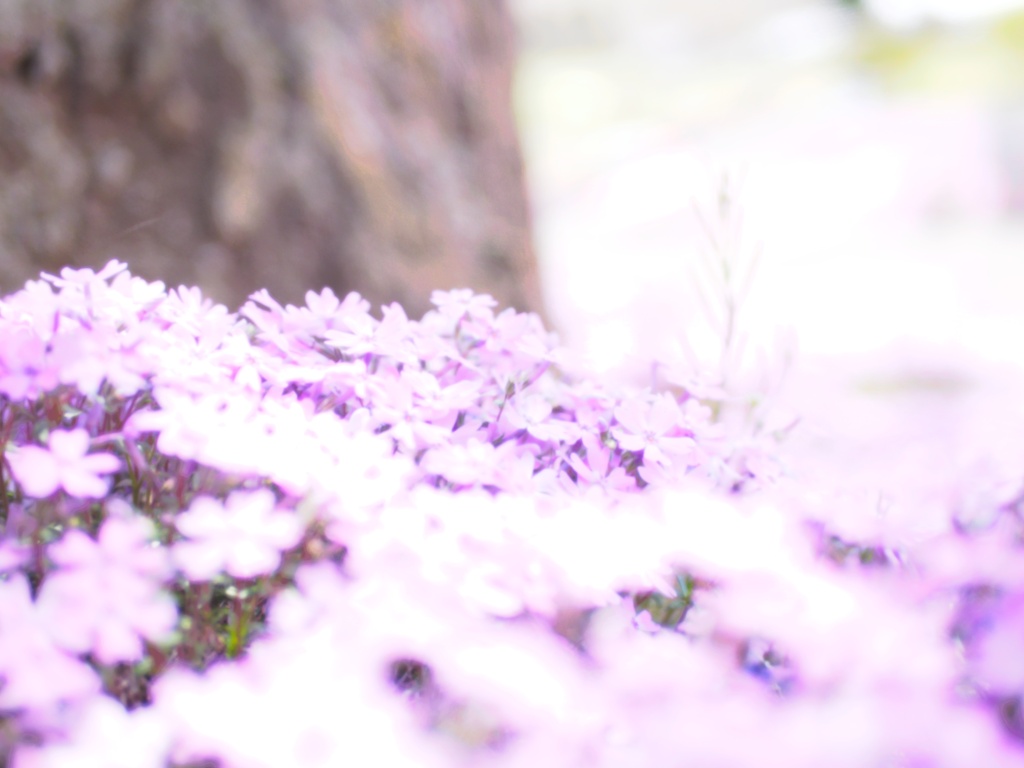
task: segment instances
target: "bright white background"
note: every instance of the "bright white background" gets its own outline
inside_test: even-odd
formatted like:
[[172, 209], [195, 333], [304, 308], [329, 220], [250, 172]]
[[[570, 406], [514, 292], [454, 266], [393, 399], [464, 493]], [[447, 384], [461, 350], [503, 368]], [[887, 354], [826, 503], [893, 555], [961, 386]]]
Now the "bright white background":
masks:
[[515, 0], [524, 48], [517, 83], [517, 104], [534, 203], [536, 234], [552, 319], [566, 342], [606, 375], [642, 382], [654, 357], [671, 366], [691, 364], [682, 349], [713, 365], [716, 334], [701, 304], [694, 272], [714, 254], [693, 210], [713, 221], [715, 196], [725, 173], [742, 214], [734, 259], [760, 254], [737, 324], [746, 342], [743, 365], [753, 382], [782, 383], [779, 402], [804, 418], [803, 439], [871, 475], [895, 471], [896, 453], [917, 452], [939, 472], [971, 462], [1016, 464], [1024, 385], [1024, 125], [1024, 17], [1005, 14], [1022, 3], [901, 0], [867, 2], [860, 12], [826, 0], [633, 0]]

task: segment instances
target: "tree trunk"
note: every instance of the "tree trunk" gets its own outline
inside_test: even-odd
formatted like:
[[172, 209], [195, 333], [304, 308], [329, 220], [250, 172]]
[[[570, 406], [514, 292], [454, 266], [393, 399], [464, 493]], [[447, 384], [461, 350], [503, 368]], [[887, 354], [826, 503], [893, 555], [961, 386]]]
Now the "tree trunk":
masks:
[[329, 285], [340, 293], [356, 289], [375, 302], [399, 300], [414, 314], [426, 308], [431, 289], [469, 286], [521, 309], [542, 309], [510, 93], [514, 49], [512, 22], [501, 0], [0, 0], [0, 285], [6, 292], [41, 271], [68, 265], [98, 265], [116, 257], [148, 279], [200, 285], [213, 297], [234, 307], [257, 288], [266, 287], [281, 301], [299, 302], [307, 289]]

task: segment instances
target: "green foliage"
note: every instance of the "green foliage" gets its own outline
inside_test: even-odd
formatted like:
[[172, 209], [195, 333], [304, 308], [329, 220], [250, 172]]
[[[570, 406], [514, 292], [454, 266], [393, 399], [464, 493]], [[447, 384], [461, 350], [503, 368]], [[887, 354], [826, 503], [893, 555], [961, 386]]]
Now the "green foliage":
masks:
[[674, 594], [666, 595], [656, 592], [646, 592], [637, 594], [634, 598], [634, 606], [637, 613], [647, 611], [656, 624], [674, 630], [685, 618], [687, 613], [693, 604], [693, 597], [697, 584], [696, 579], [689, 574], [677, 574]]

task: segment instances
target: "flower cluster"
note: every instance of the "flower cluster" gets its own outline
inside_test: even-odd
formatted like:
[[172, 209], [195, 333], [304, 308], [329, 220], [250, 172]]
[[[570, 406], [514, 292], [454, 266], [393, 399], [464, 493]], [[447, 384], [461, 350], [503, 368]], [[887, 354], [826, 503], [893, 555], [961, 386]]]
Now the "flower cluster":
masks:
[[1011, 766], [1024, 759], [1024, 668], [1017, 652], [1024, 630], [1024, 568], [1020, 567], [1021, 495], [975, 489], [985, 508], [966, 521], [951, 507], [925, 537], [910, 528], [879, 533], [848, 526], [844, 507], [787, 467], [783, 446], [716, 419], [717, 404], [684, 389], [620, 391], [566, 375], [557, 346], [535, 316], [496, 310], [492, 299], [465, 291], [435, 292], [435, 309], [416, 321], [392, 304], [376, 318], [358, 294], [308, 293], [305, 307], [283, 306], [259, 291], [235, 314], [189, 289], [144, 282], [113, 261], [100, 271], [64, 269], [0, 300], [0, 705], [0, 761], [21, 768], [73, 765], [120, 766], [593, 766]]

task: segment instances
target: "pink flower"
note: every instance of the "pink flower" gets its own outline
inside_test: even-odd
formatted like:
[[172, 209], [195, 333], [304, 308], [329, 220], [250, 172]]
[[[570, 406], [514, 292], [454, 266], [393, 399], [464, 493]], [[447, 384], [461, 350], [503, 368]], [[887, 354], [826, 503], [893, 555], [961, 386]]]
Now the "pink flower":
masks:
[[528, 391], [518, 393], [507, 402], [502, 412], [503, 419], [513, 431], [524, 430], [539, 441], [557, 443], [562, 442], [571, 443], [577, 430], [571, 422], [553, 416], [552, 403], [544, 395]]
[[89, 701], [75, 713], [67, 740], [40, 747], [24, 745], [19, 748], [14, 763], [19, 768], [56, 768], [73, 765], [79, 768], [164, 768], [172, 745], [171, 728], [154, 708], [140, 708], [128, 713], [117, 701], [105, 696], [97, 696]]
[[387, 434], [392, 437], [402, 446], [413, 451], [440, 444], [451, 435], [450, 422], [448, 428], [428, 422], [426, 413], [419, 406], [417, 387], [431, 381], [434, 389], [438, 389], [436, 378], [426, 372], [404, 372], [396, 379], [384, 378], [378, 383], [372, 411], [375, 422], [382, 426], [389, 426]]
[[97, 498], [106, 495], [109, 486], [107, 480], [99, 475], [113, 473], [120, 468], [120, 461], [116, 456], [106, 453], [88, 454], [90, 439], [89, 433], [83, 429], [69, 430], [56, 430], [50, 433], [47, 449], [36, 446], [22, 446], [7, 456], [14, 477], [18, 481], [26, 495], [37, 498], [46, 498], [62, 487], [71, 496]]
[[15, 401], [37, 393], [54, 389], [59, 383], [58, 370], [53, 361], [48, 359], [45, 342], [40, 336], [27, 327], [5, 327], [3, 342], [0, 346], [0, 391]]
[[149, 545], [153, 527], [144, 517], [107, 519], [96, 542], [81, 530], [72, 530], [49, 548], [49, 554], [59, 568], [44, 581], [38, 600], [38, 607], [56, 642], [65, 649], [80, 653], [91, 652], [103, 663], [139, 660], [144, 652], [140, 637], [156, 640], [167, 635], [176, 626], [177, 614], [173, 600], [161, 590], [162, 581], [171, 574], [166, 550]]
[[64, 288], [86, 286], [103, 282], [123, 272], [128, 269], [127, 264], [111, 259], [98, 273], [90, 268], [78, 268], [66, 267], [62, 268], [59, 277], [43, 272], [42, 279], [59, 288]]
[[431, 421], [435, 423], [454, 423], [458, 413], [474, 409], [481, 398], [481, 382], [477, 380], [463, 380], [442, 384], [435, 375], [427, 371], [412, 370], [407, 368], [401, 372], [402, 379], [410, 382], [421, 406]]
[[413, 327], [400, 304], [394, 303], [387, 306], [382, 306], [382, 320], [375, 332], [375, 350], [377, 354], [386, 356], [406, 364], [416, 365], [419, 361], [412, 344], [411, 337]]
[[[290, 305], [283, 310], [284, 315], [281, 329], [287, 333], [307, 334], [320, 337], [327, 329], [337, 328], [344, 323], [345, 318], [356, 316], [369, 316], [370, 304], [357, 293], [351, 292], [341, 301], [330, 288], [324, 287], [319, 294], [308, 290], [305, 295], [306, 307], [295, 307]], [[269, 298], [264, 290], [263, 299]], [[259, 298], [258, 294], [252, 298]]]
[[636, 452], [643, 451], [645, 462], [652, 462], [663, 466], [671, 463], [670, 454], [679, 455], [693, 454], [696, 446], [695, 441], [682, 432], [684, 418], [677, 402], [669, 395], [661, 394], [648, 403], [638, 399], [627, 400], [615, 409], [615, 415], [618, 425], [611, 428], [611, 432], [622, 449]]
[[594, 487], [600, 488], [609, 493], [636, 491], [636, 481], [620, 466], [613, 466], [611, 462], [612, 452], [594, 436], [587, 434], [581, 439], [586, 452], [586, 463], [580, 455], [574, 453], [569, 455], [568, 462], [577, 475], [577, 487], [581, 487], [585, 490]]
[[290, 305], [284, 308], [284, 315], [282, 319], [281, 328], [286, 331], [305, 338], [322, 334], [325, 328], [329, 327], [332, 319], [336, 317], [341, 306], [341, 302], [330, 288], [324, 287], [319, 294], [310, 290], [305, 293], [306, 307], [298, 307]]
[[491, 332], [483, 345], [489, 352], [506, 357], [521, 369], [525, 370], [536, 364], [551, 360], [554, 344], [553, 337], [546, 332], [538, 316], [531, 313], [518, 313], [509, 308], [500, 313], [494, 320]]
[[489, 320], [493, 317], [492, 309], [497, 305], [497, 301], [488, 294], [476, 294], [470, 289], [454, 289], [449, 291], [433, 290], [431, 297], [431, 303], [435, 305], [442, 316], [456, 320], [466, 315], [473, 318]]
[[238, 578], [252, 578], [273, 572], [280, 564], [282, 551], [295, 546], [302, 538], [304, 527], [294, 513], [277, 509], [274, 494], [265, 488], [253, 492], [235, 491], [222, 503], [210, 497], [198, 497], [187, 511], [177, 516], [175, 523], [178, 531], [189, 539], [174, 545], [175, 563], [192, 579], [207, 580], [224, 571]]
[[100, 681], [90, 668], [65, 653], [56, 646], [30, 598], [28, 583], [21, 574], [16, 574], [0, 584], [0, 676], [4, 679], [0, 690], [0, 708], [6, 710], [18, 708], [45, 708], [61, 702], [88, 697], [99, 691]]
[[457, 485], [494, 485], [501, 470], [512, 457], [516, 450], [515, 444], [508, 442], [497, 448], [490, 443], [471, 437], [464, 445], [443, 445], [428, 451], [420, 462], [421, 469], [430, 474], [443, 476], [451, 483]]
[[328, 330], [324, 332], [325, 343], [329, 346], [340, 350], [346, 354], [359, 357], [376, 351], [374, 338], [379, 322], [369, 315], [355, 314], [344, 318], [341, 324], [342, 328]]
[[1018, 695], [1024, 691], [1024, 654], [1020, 651], [1024, 637], [1024, 601], [1018, 598], [1003, 606], [1004, 610], [995, 626], [984, 633], [972, 649], [972, 667], [977, 679], [986, 688], [1002, 695]]

